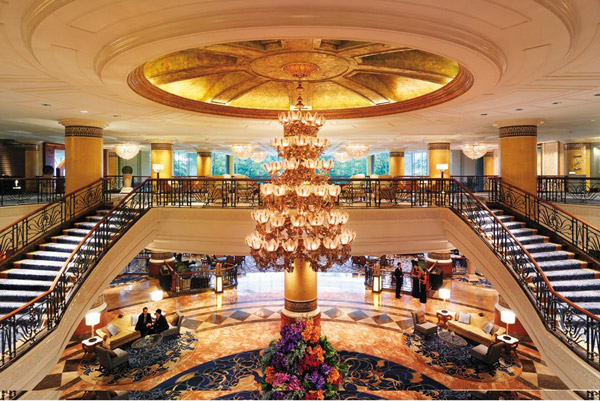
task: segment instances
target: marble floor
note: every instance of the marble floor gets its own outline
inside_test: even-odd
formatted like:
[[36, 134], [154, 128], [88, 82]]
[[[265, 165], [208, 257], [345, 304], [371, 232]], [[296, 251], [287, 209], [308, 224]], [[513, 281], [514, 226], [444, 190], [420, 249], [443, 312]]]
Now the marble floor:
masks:
[[[533, 344], [522, 341], [519, 350], [520, 374], [489, 381], [467, 379], [430, 364], [422, 357], [409, 349], [406, 336], [412, 333], [411, 310], [424, 309], [428, 320], [436, 322], [435, 311], [443, 308], [484, 314], [491, 319], [498, 294], [494, 290], [469, 284], [456, 280], [445, 280], [444, 286], [452, 289], [449, 304], [434, 296], [424, 306], [407, 294], [398, 299], [390, 291], [375, 295], [365, 288], [362, 277], [355, 273], [318, 273], [319, 304], [322, 314], [322, 331], [338, 350], [365, 354], [401, 365], [453, 391], [433, 394], [426, 391], [378, 391], [374, 389], [365, 391], [376, 398], [403, 399], [462, 398], [452, 396], [464, 390], [473, 398], [482, 393], [484, 399], [494, 397], [532, 399], [547, 398], [546, 392], [565, 390], [565, 386], [544, 363]], [[176, 309], [185, 315], [184, 329], [198, 338], [194, 348], [181, 357], [177, 363], [166, 370], [135, 381], [110, 384], [81, 379], [85, 371], [81, 366], [82, 351], [79, 343], [75, 341], [65, 350], [58, 364], [27, 398], [55, 398], [68, 399], [94, 397], [94, 393], [115, 395], [127, 391], [131, 394], [141, 392], [142, 398], [151, 396], [151, 391], [175, 376], [187, 378], [195, 367], [235, 354], [258, 350], [267, 347], [270, 341], [277, 338], [280, 325], [279, 313], [283, 302], [283, 273], [247, 273], [239, 277], [238, 288], [225, 290], [223, 294], [208, 292], [164, 299], [158, 303], [150, 301], [150, 292], [159, 287], [156, 279], [143, 279], [107, 288], [105, 298], [111, 319], [122, 314], [139, 314], [143, 305], [153, 309], [158, 307], [172, 315]], [[189, 392], [176, 398], [209, 399], [231, 395], [240, 391], [256, 391], [260, 388], [250, 376], [228, 389]]]

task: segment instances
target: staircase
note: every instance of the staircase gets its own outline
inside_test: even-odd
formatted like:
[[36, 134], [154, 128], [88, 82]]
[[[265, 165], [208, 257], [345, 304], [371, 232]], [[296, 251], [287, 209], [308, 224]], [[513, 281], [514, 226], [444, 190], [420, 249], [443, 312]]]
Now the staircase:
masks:
[[94, 214], [85, 217], [85, 221], [74, 223], [72, 227], [64, 230], [62, 235], [50, 237], [50, 242], [39, 245], [37, 250], [27, 253], [25, 258], [13, 263], [12, 268], [0, 272], [0, 316], [3, 316], [19, 308], [28, 302], [36, 298], [49, 289], [64, 264], [72, 253], [84, 238], [109, 210], [108, 209], [97, 210]]
[[[538, 234], [537, 229], [527, 227], [526, 223], [516, 220], [514, 216], [506, 214], [503, 210], [493, 209], [492, 211], [532, 256], [535, 261], [541, 268], [555, 291], [587, 311], [596, 315], [600, 315], [600, 272], [588, 268], [588, 262], [576, 259], [574, 253], [562, 250], [562, 245], [548, 241], [549, 237]], [[491, 232], [491, 225], [486, 231]]]

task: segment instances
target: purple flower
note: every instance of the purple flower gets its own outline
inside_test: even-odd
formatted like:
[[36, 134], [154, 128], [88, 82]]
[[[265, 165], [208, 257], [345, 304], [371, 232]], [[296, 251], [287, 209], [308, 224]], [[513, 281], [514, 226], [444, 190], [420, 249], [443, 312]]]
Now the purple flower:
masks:
[[317, 390], [321, 390], [323, 387], [325, 383], [323, 376], [319, 374], [319, 372], [315, 370], [311, 373], [307, 373], [305, 376], [305, 380], [309, 381], [310, 383], [314, 385]]
[[286, 371], [286, 358], [284, 354], [280, 352], [276, 352], [273, 356], [272, 361], [271, 363], [275, 370], [280, 372], [282, 371]]
[[326, 376], [331, 372], [332, 368], [331, 366], [330, 366], [326, 363], [324, 363], [321, 368], [321, 372], [322, 372], [324, 376]]
[[285, 400], [286, 398], [286, 393], [283, 391], [276, 391], [272, 393], [272, 396], [274, 400]]
[[302, 391], [303, 389], [297, 376], [291, 376], [288, 385], [288, 390], [291, 391]]
[[290, 375], [286, 373], [276, 373], [274, 379], [273, 383], [273, 387], [277, 387], [282, 384], [288, 382], [290, 378]]

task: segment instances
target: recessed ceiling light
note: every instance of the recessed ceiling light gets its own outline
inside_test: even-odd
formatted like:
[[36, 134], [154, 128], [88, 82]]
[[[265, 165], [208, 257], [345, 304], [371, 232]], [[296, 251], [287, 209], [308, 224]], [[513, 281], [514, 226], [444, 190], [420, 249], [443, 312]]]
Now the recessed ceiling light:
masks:
[[598, 94], [594, 94], [594, 96], [600, 96], [600, 93], [596, 93]]
[[117, 118], [121, 117], [121, 115], [115, 114], [114, 113], [113, 117]]
[[487, 116], [489, 114], [485, 113], [482, 113], [479, 115], [483, 116]]
[[520, 108], [516, 108], [518, 109], [515, 109], [515, 111], [521, 111], [524, 109]]
[[558, 101], [556, 102], [551, 103], [555, 105], [557, 104], [559, 104], [563, 103]]
[[42, 103], [41, 106], [45, 107], [49, 107], [52, 105], [47, 103]]
[[84, 113], [88, 113], [88, 111], [86, 110], [80, 110], [80, 112], [86, 114]]

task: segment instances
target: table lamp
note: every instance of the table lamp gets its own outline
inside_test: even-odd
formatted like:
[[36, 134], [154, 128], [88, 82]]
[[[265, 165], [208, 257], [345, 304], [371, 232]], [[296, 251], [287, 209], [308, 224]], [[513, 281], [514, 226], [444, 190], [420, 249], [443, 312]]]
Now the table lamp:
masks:
[[[439, 297], [447, 303], [450, 298], [450, 289], [446, 288], [440, 288], [439, 291]], [[449, 312], [445, 309], [441, 311], [444, 313], [446, 313]]]
[[160, 173], [160, 172], [164, 170], [164, 165], [162, 164], [152, 164], [152, 169], [157, 175], [157, 179], [159, 179]]
[[85, 315], [85, 323], [87, 326], [91, 326], [91, 339], [94, 335], [94, 326], [100, 323], [100, 316], [101, 318], [100, 312], [90, 312]]
[[151, 295], [151, 299], [158, 307], [157, 303], [163, 299], [163, 291], [161, 290], [154, 290], [156, 291], [152, 291], [150, 295]]
[[509, 335], [508, 331], [509, 327], [509, 324], [513, 324], [515, 323], [515, 319], [516, 317], [514, 312], [510, 310], [502, 310], [501, 313], [501, 321], [507, 325], [506, 331], [506, 335]]
[[449, 169], [447, 168], [449, 167], [448, 164], [436, 164], [436, 169], [440, 171], [441, 173], [441, 177], [443, 180], [444, 176], [444, 172]]

